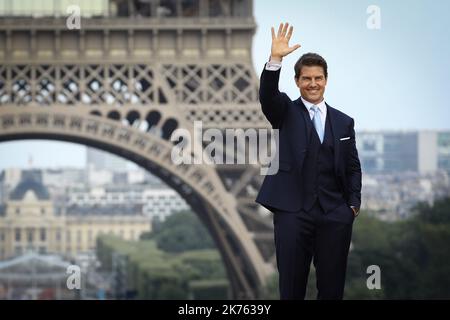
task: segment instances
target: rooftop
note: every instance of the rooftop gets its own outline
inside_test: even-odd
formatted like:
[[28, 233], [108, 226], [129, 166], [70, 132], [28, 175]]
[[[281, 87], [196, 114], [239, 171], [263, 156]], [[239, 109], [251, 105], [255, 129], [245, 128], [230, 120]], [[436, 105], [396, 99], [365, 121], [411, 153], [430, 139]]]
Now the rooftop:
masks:
[[38, 200], [49, 200], [50, 196], [47, 188], [39, 181], [31, 175], [24, 175], [21, 182], [20, 181], [10, 194], [9, 199], [11, 200], [18, 201], [22, 200], [27, 192], [30, 191], [34, 192]]

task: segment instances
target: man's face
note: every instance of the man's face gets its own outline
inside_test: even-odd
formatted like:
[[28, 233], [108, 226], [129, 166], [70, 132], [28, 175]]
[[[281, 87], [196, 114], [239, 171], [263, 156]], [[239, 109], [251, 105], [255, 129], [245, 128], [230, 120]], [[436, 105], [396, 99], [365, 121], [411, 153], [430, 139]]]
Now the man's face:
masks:
[[324, 94], [327, 81], [325, 77], [323, 68], [319, 66], [303, 66], [300, 71], [299, 79], [296, 79], [296, 83], [300, 90], [302, 97], [309, 102], [316, 104], [320, 103], [323, 99]]

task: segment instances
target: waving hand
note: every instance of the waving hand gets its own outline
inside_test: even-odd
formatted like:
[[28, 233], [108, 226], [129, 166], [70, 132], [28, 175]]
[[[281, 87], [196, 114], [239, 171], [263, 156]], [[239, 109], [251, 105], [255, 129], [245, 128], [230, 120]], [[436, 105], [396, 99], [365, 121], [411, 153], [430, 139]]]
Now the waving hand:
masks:
[[277, 35], [273, 27], [271, 29], [272, 35], [271, 58], [277, 61], [281, 61], [283, 57], [289, 54], [300, 47], [299, 43], [289, 48], [289, 41], [293, 33], [293, 29], [292, 25], [289, 29], [289, 23], [284, 23], [286, 24], [281, 23], [278, 29]]

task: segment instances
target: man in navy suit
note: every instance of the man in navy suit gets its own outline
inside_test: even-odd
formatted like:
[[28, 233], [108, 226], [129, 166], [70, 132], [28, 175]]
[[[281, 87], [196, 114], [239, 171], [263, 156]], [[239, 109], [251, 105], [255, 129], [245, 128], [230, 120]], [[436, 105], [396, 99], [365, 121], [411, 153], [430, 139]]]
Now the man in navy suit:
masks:
[[312, 53], [303, 54], [295, 65], [295, 80], [302, 96], [293, 102], [285, 93], [279, 92], [278, 85], [282, 58], [297, 49], [301, 45], [288, 46], [294, 28], [287, 23], [280, 25], [277, 35], [272, 27], [272, 41], [271, 56], [262, 73], [260, 84], [260, 99], [262, 110], [274, 129], [279, 129], [279, 142], [278, 146], [279, 170], [275, 175], [266, 176], [258, 195], [256, 201], [273, 212], [274, 231], [280, 294], [280, 299], [304, 299], [311, 262], [313, 261], [316, 271], [318, 299], [343, 299], [346, 269], [354, 218], [358, 215], [361, 202], [361, 169], [355, 142], [354, 122], [352, 118], [328, 105], [323, 98], [328, 76], [326, 62], [320, 55]]

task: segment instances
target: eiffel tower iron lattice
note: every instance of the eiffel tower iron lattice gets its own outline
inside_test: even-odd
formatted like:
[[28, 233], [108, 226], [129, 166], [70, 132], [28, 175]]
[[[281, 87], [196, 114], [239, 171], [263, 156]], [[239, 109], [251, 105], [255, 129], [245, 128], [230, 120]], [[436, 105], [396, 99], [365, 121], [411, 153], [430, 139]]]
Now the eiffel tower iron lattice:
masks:
[[[134, 162], [159, 177], [183, 196], [209, 230], [223, 258], [234, 298], [258, 298], [260, 288], [275, 269], [272, 220], [254, 201], [263, 177], [259, 175], [259, 167], [255, 165], [173, 165], [170, 155], [173, 144], [169, 139], [175, 128], [185, 128], [192, 131], [194, 121], [202, 121], [204, 128], [271, 128], [259, 109], [257, 79], [252, 65], [251, 52], [252, 39], [256, 26], [252, 13], [254, 4], [248, 0], [213, 1], [199, 0], [195, 11], [187, 11], [186, 1], [152, 1], [145, 14], [138, 14], [135, 1], [116, 1], [110, 0], [106, 11], [99, 16], [82, 18], [81, 30], [66, 29], [66, 17], [44, 15], [39, 17], [9, 16], [0, 17], [0, 141], [31, 139], [48, 139], [74, 142], [109, 151]], [[160, 16], [165, 2], [174, 4], [174, 15]], [[116, 2], [130, 5], [126, 14], [114, 8]]]

